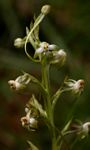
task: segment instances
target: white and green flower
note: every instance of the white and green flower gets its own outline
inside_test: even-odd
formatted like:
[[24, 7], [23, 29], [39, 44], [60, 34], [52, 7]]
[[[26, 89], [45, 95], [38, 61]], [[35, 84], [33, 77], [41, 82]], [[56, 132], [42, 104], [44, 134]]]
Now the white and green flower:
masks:
[[68, 79], [68, 80], [64, 82], [66, 86], [67, 91], [71, 91], [70, 90], [76, 94], [81, 94], [81, 93], [84, 89], [84, 80], [81, 79], [76, 81], [72, 79]]
[[41, 55], [42, 54], [46, 54], [51, 51], [51, 52], [57, 49], [57, 46], [53, 44], [50, 44], [46, 42], [41, 42], [39, 46], [40, 47], [36, 49], [34, 57], [37, 57]]
[[29, 83], [31, 79], [29, 75], [30, 74], [25, 73], [25, 74], [20, 76], [15, 79], [17, 80], [12, 80], [8, 81], [8, 85], [9, 84], [11, 89], [18, 91], [24, 89], [28, 83]]

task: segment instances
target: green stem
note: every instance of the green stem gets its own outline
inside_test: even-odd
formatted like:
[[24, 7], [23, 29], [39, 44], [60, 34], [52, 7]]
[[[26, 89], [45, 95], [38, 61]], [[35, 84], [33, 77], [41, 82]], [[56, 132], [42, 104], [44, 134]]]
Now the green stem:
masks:
[[50, 65], [46, 63], [48, 62], [47, 61], [45, 57], [44, 56], [41, 62], [42, 66], [42, 83], [47, 92], [47, 96], [48, 97], [44, 98], [45, 107], [47, 114], [48, 120], [51, 125], [50, 129], [51, 133], [52, 141], [52, 150], [57, 150], [56, 142], [56, 138], [54, 126], [54, 117], [52, 111], [51, 97], [50, 92], [50, 84], [49, 75], [49, 71], [50, 67], [49, 69]]
[[[52, 118], [51, 115], [51, 108], [50, 95], [50, 87], [49, 74], [49, 64], [46, 63], [46, 61], [45, 56], [42, 60], [42, 82], [43, 86], [45, 89], [47, 93], [47, 96], [44, 101], [45, 101], [45, 105], [47, 113], [49, 120], [53, 120], [50, 118]], [[51, 122], [52, 121], [50, 121], [50, 122]]]

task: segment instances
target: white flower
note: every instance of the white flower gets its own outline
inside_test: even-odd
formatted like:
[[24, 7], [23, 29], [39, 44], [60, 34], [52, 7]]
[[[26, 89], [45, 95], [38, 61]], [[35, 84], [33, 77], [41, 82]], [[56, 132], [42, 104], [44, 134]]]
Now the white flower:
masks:
[[11, 81], [8, 81], [9, 86], [10, 84], [10, 88], [17, 91], [22, 89], [26, 86], [20, 83], [15, 80], [10, 80]]
[[67, 87], [67, 90], [71, 90], [72, 91], [76, 94], [78, 93], [81, 94], [82, 90], [83, 92], [84, 86], [84, 80], [81, 79], [77, 81], [70, 79], [69, 79], [65, 82], [64, 82]]
[[41, 42], [39, 46], [39, 48], [37, 48], [35, 53], [34, 57], [36, 57], [42, 54], [42, 53], [45, 54], [50, 51], [53, 51], [57, 49], [57, 46], [53, 44], [49, 44], [46, 42]]
[[12, 80], [8, 81], [8, 85], [9, 84], [11, 89], [16, 90], [16, 91], [24, 89], [28, 83], [29, 83], [31, 79], [29, 75], [30, 74], [24, 73], [24, 75], [22, 75], [16, 78], [16, 80]]
[[29, 125], [29, 121], [26, 116], [22, 117], [21, 120], [22, 126], [28, 126]]
[[23, 127], [26, 127], [32, 131], [35, 131], [37, 129], [38, 123], [37, 119], [36, 118], [32, 116], [31, 111], [32, 110], [27, 109], [29, 110], [25, 110], [26, 112], [26, 116], [25, 116], [21, 118], [21, 122]]
[[37, 50], [36, 48], [36, 53], [39, 54], [48, 50], [49, 50], [49, 44], [46, 42], [42, 42], [41, 41], [40, 46]]

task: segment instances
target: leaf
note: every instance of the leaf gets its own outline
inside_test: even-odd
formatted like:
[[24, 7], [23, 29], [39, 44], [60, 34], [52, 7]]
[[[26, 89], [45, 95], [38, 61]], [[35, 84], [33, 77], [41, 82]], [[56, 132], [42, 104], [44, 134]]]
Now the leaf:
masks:
[[31, 141], [27, 141], [30, 146], [31, 150], [39, 150]]
[[[30, 37], [31, 40], [32, 38], [35, 43], [35, 40], [34, 31], [33, 31]], [[34, 24], [33, 23], [32, 21], [30, 24], [30, 30], [32, 30]]]
[[31, 22], [30, 25], [30, 31], [33, 27], [33, 22]]
[[30, 34], [29, 33], [29, 30], [27, 26], [26, 28], [26, 35]]
[[42, 106], [37, 100], [33, 94], [32, 96], [32, 100], [31, 105], [33, 105], [33, 107], [34, 107], [39, 111], [42, 116], [46, 118], [46, 111], [43, 110]]
[[[32, 34], [33, 36], [33, 38], [35, 42], [39, 42], [40, 41], [39, 38], [39, 24], [35, 29]], [[30, 30], [33, 28], [34, 24], [31, 22], [30, 26]], [[34, 23], [36, 21], [36, 17], [35, 14], [33, 20], [34, 18]]]
[[63, 127], [62, 133], [66, 131], [69, 127], [72, 121], [72, 117], [67, 123], [64, 128]]
[[[39, 24], [34, 31], [35, 40], [40, 41], [39, 38]], [[34, 15], [34, 20], [35, 22], [36, 18]]]

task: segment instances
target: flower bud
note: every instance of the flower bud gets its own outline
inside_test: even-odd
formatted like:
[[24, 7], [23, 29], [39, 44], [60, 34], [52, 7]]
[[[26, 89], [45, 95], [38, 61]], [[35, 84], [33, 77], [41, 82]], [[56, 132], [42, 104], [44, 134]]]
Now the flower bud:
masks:
[[57, 50], [57, 46], [55, 44], [51, 44], [47, 47], [50, 48], [48, 49], [52, 51]]
[[53, 58], [51, 62], [53, 64], [59, 63], [61, 66], [65, 63], [66, 57], [66, 52], [65, 51], [61, 49], [61, 50], [53, 52]]
[[87, 123], [82, 124], [79, 126], [79, 130], [76, 131], [78, 131], [77, 134], [77, 136], [78, 134], [80, 138], [83, 139], [88, 136], [88, 135], [90, 131], [90, 122], [85, 122]]
[[84, 138], [89, 134], [90, 130], [90, 122], [87, 122], [83, 124], [82, 127], [82, 137], [80, 138]]
[[58, 61], [62, 61], [62, 63], [64, 63], [66, 59], [66, 52], [65, 51], [61, 49], [62, 50], [60, 50], [57, 52], [57, 56], [56, 56], [58, 60]]
[[30, 121], [30, 127], [33, 129], [37, 129], [38, 121], [33, 117], [31, 117], [29, 123]]
[[50, 5], [45, 5], [41, 8], [41, 12], [45, 15], [47, 15], [50, 11]]
[[29, 111], [29, 110], [26, 106], [25, 111], [27, 114]]
[[14, 42], [14, 46], [18, 48], [23, 47], [24, 43], [22, 39], [21, 38], [17, 38]]

